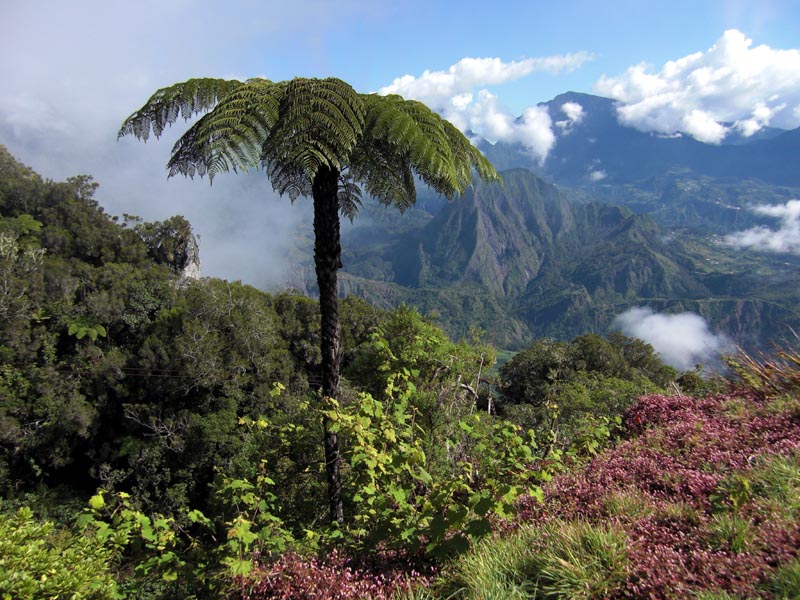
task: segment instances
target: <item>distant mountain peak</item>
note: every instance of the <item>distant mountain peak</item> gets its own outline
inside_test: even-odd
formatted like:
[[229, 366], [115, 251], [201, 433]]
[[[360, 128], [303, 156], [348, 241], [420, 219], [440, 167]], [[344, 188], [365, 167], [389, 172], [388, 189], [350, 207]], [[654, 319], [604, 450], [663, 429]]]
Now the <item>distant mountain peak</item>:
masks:
[[683, 133], [661, 134], [642, 131], [620, 123], [617, 112], [618, 102], [606, 97], [569, 91], [537, 106], [547, 108], [552, 124], [555, 141], [543, 163], [536, 159], [521, 144], [501, 142], [493, 144], [479, 142], [478, 146], [498, 169], [526, 168], [557, 184], [592, 188], [599, 184], [626, 184], [642, 181], [673, 169], [685, 169], [697, 175], [738, 180], [751, 179], [779, 185], [800, 185], [800, 169], [796, 168], [800, 147], [800, 129], [795, 133], [767, 127], [748, 137], [733, 128], [720, 145], [705, 144]]

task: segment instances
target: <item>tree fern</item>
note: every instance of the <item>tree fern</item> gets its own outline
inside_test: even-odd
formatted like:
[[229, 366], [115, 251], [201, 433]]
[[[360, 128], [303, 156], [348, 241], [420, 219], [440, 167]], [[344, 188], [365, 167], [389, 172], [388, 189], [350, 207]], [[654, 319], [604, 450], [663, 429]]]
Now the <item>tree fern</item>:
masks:
[[[168, 167], [170, 175], [203, 176], [264, 166], [277, 191], [293, 199], [311, 193], [311, 183], [319, 168], [325, 166], [340, 173], [349, 168], [349, 186], [360, 185], [365, 193], [404, 210], [415, 201], [414, 174], [434, 189], [449, 198], [471, 185], [473, 171], [486, 180], [498, 178], [489, 162], [454, 126], [419, 102], [406, 100], [396, 95], [384, 96], [360, 94], [340, 79], [298, 79], [286, 82], [252, 79], [245, 82], [216, 79], [193, 79], [157, 91], [143, 107], [126, 119], [119, 132], [120, 137], [129, 134], [146, 141], [152, 131], [157, 137], [180, 117], [188, 119], [202, 112], [206, 112], [174, 145]], [[350, 217], [358, 205], [349, 203], [347, 209]]]
[[[416, 202], [415, 176], [449, 199], [472, 184], [473, 170], [486, 181], [499, 179], [491, 165], [455, 127], [421, 103], [396, 96], [361, 95], [341, 79], [296, 79], [284, 83], [255, 78], [245, 82], [214, 79], [195, 79], [158, 90], [145, 105], [126, 119], [118, 133], [148, 140], [151, 130], [157, 137], [181, 115], [185, 120], [205, 112], [175, 143], [168, 165], [169, 175], [202, 176], [263, 166], [275, 190], [293, 200], [300, 196], [311, 196], [314, 202], [315, 262], [320, 297], [323, 397], [335, 399], [338, 394], [340, 351], [337, 291], [337, 272], [341, 265], [339, 213], [353, 220], [360, 206], [363, 192], [403, 210]], [[331, 520], [343, 521], [337, 433], [323, 418]]]

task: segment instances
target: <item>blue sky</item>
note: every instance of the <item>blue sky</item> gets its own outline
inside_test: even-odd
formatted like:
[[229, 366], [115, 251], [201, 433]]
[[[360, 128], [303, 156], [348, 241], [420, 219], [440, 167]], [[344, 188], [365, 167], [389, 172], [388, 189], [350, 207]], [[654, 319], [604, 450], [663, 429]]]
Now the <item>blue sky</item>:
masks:
[[[280, 257], [303, 212], [274, 197], [268, 185], [245, 178], [208, 184], [165, 179], [164, 165], [178, 127], [160, 142], [115, 141], [120, 122], [160, 87], [195, 76], [285, 79], [297, 76], [338, 76], [360, 91], [395, 90], [425, 101], [463, 127], [478, 130], [487, 137], [523, 142], [543, 162], [554, 142], [555, 124], [535, 106], [567, 90], [614, 96], [623, 103], [619, 118], [633, 127], [670, 134], [679, 131], [709, 143], [719, 143], [732, 127], [749, 133], [766, 126], [800, 127], [800, 4], [782, 0], [691, 1], [573, 0], [516, 2], [337, 0], [287, 1], [93, 0], [0, 0], [0, 144], [45, 176], [58, 180], [77, 173], [91, 173], [100, 183], [99, 201], [113, 214], [134, 213], [153, 220], [184, 213], [200, 234], [205, 274], [240, 278], [260, 286], [285, 278]], [[266, 258], [256, 264], [250, 259], [255, 239]], [[565, 107], [565, 119], [581, 119], [581, 106]], [[264, 221], [287, 234], [263, 235]]]

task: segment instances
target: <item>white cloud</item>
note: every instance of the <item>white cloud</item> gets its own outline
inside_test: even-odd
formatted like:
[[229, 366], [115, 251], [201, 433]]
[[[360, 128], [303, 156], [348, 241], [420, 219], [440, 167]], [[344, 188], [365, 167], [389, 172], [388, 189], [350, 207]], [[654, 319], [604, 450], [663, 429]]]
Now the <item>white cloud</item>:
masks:
[[719, 123], [708, 113], [704, 111], [695, 109], [681, 119], [682, 130], [699, 141], [711, 144], [719, 144], [724, 138], [727, 133], [727, 128]]
[[59, 113], [57, 107], [40, 97], [27, 93], [8, 94], [0, 96], [0, 124], [10, 129], [16, 137], [33, 131], [38, 135], [47, 134], [66, 135], [64, 134], [78, 135], [69, 124]]
[[765, 205], [752, 207], [751, 210], [760, 214], [780, 219], [780, 227], [776, 230], [761, 226], [731, 234], [725, 237], [725, 241], [734, 246], [770, 252], [800, 253], [800, 199], [789, 200], [785, 205]]
[[563, 120], [556, 121], [555, 124], [563, 135], [569, 134], [572, 130], [573, 126], [582, 122], [585, 116], [585, 112], [582, 106], [575, 102], [565, 102], [560, 108], [567, 118]]
[[592, 59], [590, 54], [583, 52], [543, 58], [531, 58], [518, 61], [503, 62], [500, 58], [463, 58], [445, 71], [433, 71], [427, 70], [418, 78], [408, 74], [395, 79], [391, 84], [378, 90], [379, 94], [398, 94], [404, 97], [429, 100], [437, 104], [444, 103], [456, 95], [471, 91], [477, 87], [501, 84], [524, 77], [534, 72], [548, 72], [552, 73], [567, 72], [577, 69], [585, 62]]
[[724, 336], [713, 333], [704, 318], [691, 312], [675, 314], [666, 314], [656, 313], [649, 308], [635, 307], [617, 316], [613, 325], [621, 330], [624, 334], [638, 338], [652, 345], [663, 361], [681, 371], [692, 369], [698, 363], [706, 366], [717, 361], [720, 354], [731, 350], [731, 344]]
[[784, 102], [772, 107], [767, 106], [764, 102], [759, 102], [754, 107], [750, 118], [738, 121], [733, 125], [744, 137], [749, 137], [756, 133], [771, 122], [774, 116], [784, 110], [788, 105]]
[[[396, 79], [389, 85], [377, 90], [381, 94], [397, 94], [422, 101], [453, 123], [463, 131], [471, 131], [491, 141], [517, 142], [528, 148], [537, 159], [543, 162], [555, 141], [550, 117], [545, 108], [533, 106], [525, 109], [518, 119], [499, 104], [497, 97], [486, 86], [498, 85], [524, 77], [536, 72], [560, 73], [572, 71], [593, 58], [591, 54], [584, 52], [570, 54], [505, 62], [498, 58], [464, 58], [444, 71], [426, 71], [420, 76], [405, 75]], [[582, 117], [582, 108], [574, 103], [568, 103], [565, 113], [571, 122]]]
[[601, 77], [595, 86], [598, 93], [620, 100], [618, 116], [622, 123], [642, 130], [669, 134], [682, 131], [705, 143], [720, 143], [732, 127], [747, 137], [768, 126], [790, 129], [800, 126], [800, 49], [779, 50], [763, 45], [756, 46], [740, 31], [733, 29], [725, 32], [710, 49], [667, 62], [658, 72], [645, 64], [634, 65], [618, 77]]
[[607, 173], [603, 170], [590, 170], [588, 175], [590, 180], [593, 182], [599, 182], [607, 177]]
[[583, 119], [585, 115], [583, 107], [579, 104], [575, 102], [566, 102], [561, 107], [562, 112], [567, 116], [568, 120], [576, 124], [580, 123]]

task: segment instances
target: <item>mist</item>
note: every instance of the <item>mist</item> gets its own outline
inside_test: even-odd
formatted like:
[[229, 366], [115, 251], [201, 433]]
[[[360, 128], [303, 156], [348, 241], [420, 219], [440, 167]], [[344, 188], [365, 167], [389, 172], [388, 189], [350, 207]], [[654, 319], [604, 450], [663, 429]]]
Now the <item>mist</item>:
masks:
[[760, 226], [727, 235], [724, 239], [726, 243], [741, 248], [748, 248], [760, 251], [782, 253], [791, 253], [800, 254], [800, 200], [794, 198], [783, 205], [762, 205], [750, 207], [753, 212], [780, 220], [779, 224], [777, 229]]
[[[78, 174], [91, 175], [100, 185], [95, 198], [109, 215], [133, 214], [151, 222], [179, 214], [190, 221], [199, 239], [202, 275], [240, 280], [266, 290], [293, 284], [287, 255], [312, 251], [303, 236], [310, 211], [301, 198], [294, 204], [276, 195], [264, 173], [220, 175], [210, 187], [208, 180], [167, 179], [166, 165], [173, 142], [189, 125], [179, 121], [159, 140], [151, 139], [146, 145], [131, 138], [116, 139], [121, 122], [160, 87], [198, 76], [244, 78], [261, 74], [265, 68], [275, 80], [285, 71], [298, 69], [296, 64], [257, 56], [258, 70], [252, 70], [252, 61], [230, 54], [256, 41], [278, 46], [291, 39], [303, 49], [306, 33], [299, 24], [310, 19], [342, 19], [357, 8], [348, 3], [334, 8], [318, 2], [268, 11], [268, 3], [252, 19], [244, 20], [234, 11], [218, 11], [214, 19], [208, 19], [200, 1], [193, 11], [186, 11], [177, 3], [144, 2], [123, 12], [113, 3], [88, 0], [78, 3], [31, 3], [12, 0], [4, 5], [0, 29], [0, 51], [6, 59], [0, 63], [0, 141], [16, 159], [46, 178], [59, 181]], [[158, 13], [158, 21], [181, 23], [165, 36], [162, 28], [153, 25], [152, 13]], [[240, 64], [244, 73], [231, 73], [230, 64]], [[298, 49], [297, 60], [314, 60]], [[196, 44], [197, 39], [214, 39], [216, 44]]]
[[665, 363], [681, 371], [689, 370], [700, 364], [707, 368], [715, 368], [721, 354], [732, 350], [732, 343], [723, 335], [714, 333], [705, 319], [699, 315], [689, 312], [670, 314], [657, 313], [647, 307], [634, 307], [615, 317], [613, 327], [618, 328], [626, 335], [638, 338], [650, 344]]

